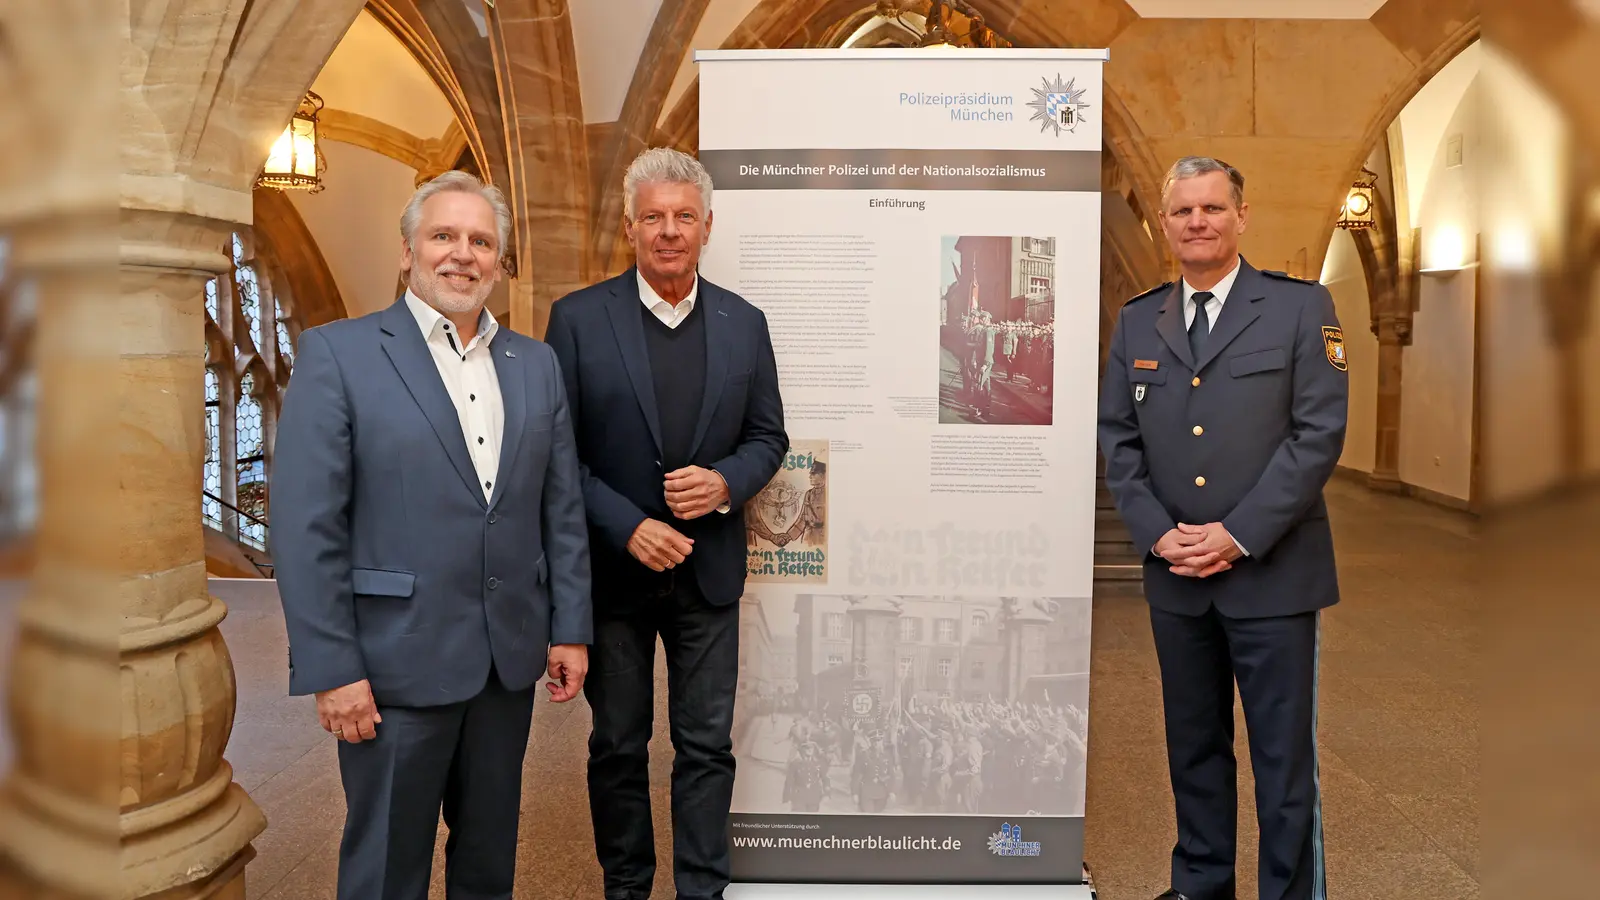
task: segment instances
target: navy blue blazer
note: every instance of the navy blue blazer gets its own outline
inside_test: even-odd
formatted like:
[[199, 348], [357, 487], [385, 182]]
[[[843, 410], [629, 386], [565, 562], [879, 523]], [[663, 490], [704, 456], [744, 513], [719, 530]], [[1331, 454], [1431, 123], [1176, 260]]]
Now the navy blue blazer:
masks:
[[764, 313], [739, 296], [700, 277], [696, 313], [703, 316], [707, 350], [706, 385], [690, 450], [691, 464], [718, 471], [728, 484], [732, 509], [687, 521], [677, 519], [666, 506], [659, 413], [648, 355], [636, 268], [566, 296], [553, 304], [545, 338], [559, 358], [572, 411], [590, 530], [597, 607], [629, 604], [654, 574], [626, 550], [628, 540], [646, 517], [663, 521], [694, 541], [692, 571], [705, 598], [715, 606], [736, 603], [743, 592], [748, 565], [743, 506], [770, 482], [788, 448], [773, 349]]
[[[1347, 416], [1348, 382], [1342, 335], [1331, 296], [1324, 286], [1275, 272], [1261, 272], [1241, 260], [1240, 271], [1198, 360], [1192, 358], [1185, 325], [1181, 282], [1164, 285], [1130, 300], [1118, 315], [1102, 385], [1098, 428], [1108, 487], [1137, 547], [1145, 553], [1144, 581], [1149, 603], [1178, 614], [1199, 614], [1212, 605], [1229, 617], [1281, 616], [1332, 606], [1339, 598], [1331, 531], [1322, 492], [1342, 452]], [[1176, 575], [1152, 548], [1179, 521], [1194, 525], [1220, 521], [1250, 555], [1235, 561], [1231, 570], [1203, 579]]]
[[290, 693], [308, 694], [368, 679], [378, 704], [422, 707], [469, 700], [484, 688], [492, 665], [505, 686], [516, 691], [533, 684], [545, 672], [550, 644], [588, 644], [592, 639], [590, 568], [578, 465], [565, 389], [549, 346], [502, 327], [489, 344], [505, 409], [499, 472], [487, 503], [452, 403], [419, 328], [403, 298], [384, 311], [303, 331], [278, 424], [271, 496], [271, 545], [290, 644]]

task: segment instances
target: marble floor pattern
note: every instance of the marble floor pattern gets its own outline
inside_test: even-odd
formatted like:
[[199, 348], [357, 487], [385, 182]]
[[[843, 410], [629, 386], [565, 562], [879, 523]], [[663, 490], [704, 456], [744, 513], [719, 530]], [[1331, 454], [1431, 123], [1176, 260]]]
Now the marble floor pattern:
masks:
[[[1478, 898], [1478, 713], [1473, 700], [1481, 656], [1478, 603], [1463, 572], [1473, 552], [1473, 521], [1463, 515], [1335, 479], [1328, 489], [1344, 602], [1323, 616], [1319, 742], [1329, 885], [1333, 896], [1463, 900]], [[311, 699], [287, 696], [286, 644], [282, 619], [270, 582], [218, 582], [213, 587], [232, 607], [222, 627], [235, 662], [239, 686], [238, 714], [226, 757], [270, 821], [248, 870], [247, 900], [332, 900], [339, 844], [344, 812], [333, 741], [317, 726]], [[1160, 711], [1160, 692], [1146, 606], [1139, 598], [1108, 597], [1095, 600], [1086, 853], [1101, 900], [1148, 900], [1165, 888], [1174, 833]], [[526, 760], [517, 898], [600, 898], [600, 872], [593, 855], [583, 774], [589, 714], [581, 699], [560, 707], [546, 702], [542, 690]], [[652, 779], [659, 867], [654, 897], [671, 898], [668, 781], [672, 752], [666, 739], [665, 672], [658, 655], [657, 735], [652, 745]], [[1255, 898], [1254, 809], [1242, 710], [1237, 710], [1240, 775], [1240, 898]], [[443, 898], [442, 828], [431, 896]]]

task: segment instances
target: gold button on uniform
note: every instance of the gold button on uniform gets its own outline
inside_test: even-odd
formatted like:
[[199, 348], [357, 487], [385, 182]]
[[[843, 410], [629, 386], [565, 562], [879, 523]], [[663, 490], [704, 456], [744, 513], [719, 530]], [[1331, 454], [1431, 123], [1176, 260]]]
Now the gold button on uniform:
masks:
[[1206, 479], [1202, 476], [1200, 476], [1195, 478], [1195, 484], [1202, 487], [1206, 484]]
[[1196, 387], [1200, 385], [1200, 378], [1196, 375], [1192, 380], [1191, 384]]
[[1197, 425], [1193, 427], [1193, 434], [1197, 436], [1203, 435], [1204, 431], [1203, 427]]

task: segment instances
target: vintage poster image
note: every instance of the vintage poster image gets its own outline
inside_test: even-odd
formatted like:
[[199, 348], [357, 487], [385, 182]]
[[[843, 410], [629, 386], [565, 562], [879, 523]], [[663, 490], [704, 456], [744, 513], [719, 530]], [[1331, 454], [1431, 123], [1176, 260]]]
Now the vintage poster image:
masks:
[[829, 443], [824, 440], [795, 440], [772, 481], [745, 506], [748, 563], [747, 580], [754, 583], [783, 584], [821, 584], [827, 582], [828, 526], [827, 472]]

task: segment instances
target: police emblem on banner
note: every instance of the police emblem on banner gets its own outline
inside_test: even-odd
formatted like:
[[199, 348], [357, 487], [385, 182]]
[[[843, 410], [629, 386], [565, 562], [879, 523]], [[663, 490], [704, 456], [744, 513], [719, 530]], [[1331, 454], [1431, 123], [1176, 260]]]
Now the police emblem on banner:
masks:
[[1022, 841], [1022, 826], [1003, 823], [1000, 832], [990, 836], [988, 840], [988, 849], [997, 856], [1021, 856], [1036, 857], [1042, 855], [1041, 843], [1036, 841]]
[[1347, 371], [1347, 362], [1341, 328], [1333, 326], [1323, 326], [1322, 330], [1327, 358], [1331, 365], [1341, 371]]
[[1075, 131], [1079, 123], [1083, 121], [1083, 112], [1090, 105], [1082, 99], [1087, 92], [1087, 88], [1074, 88], [1075, 78], [1063, 82], [1058, 73], [1054, 80], [1042, 79], [1042, 88], [1032, 88], [1035, 99], [1027, 104], [1036, 110], [1030, 121], [1041, 121], [1041, 131], [1053, 129], [1057, 136]]

